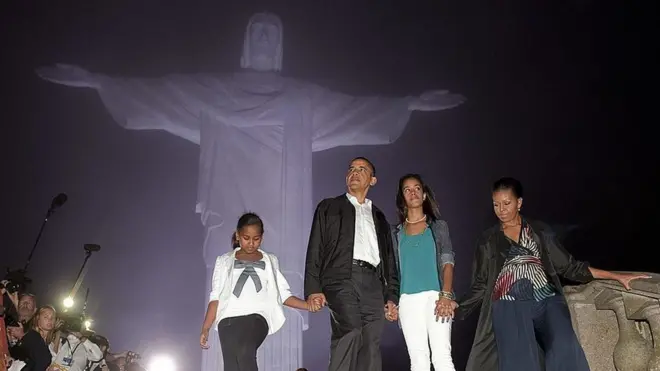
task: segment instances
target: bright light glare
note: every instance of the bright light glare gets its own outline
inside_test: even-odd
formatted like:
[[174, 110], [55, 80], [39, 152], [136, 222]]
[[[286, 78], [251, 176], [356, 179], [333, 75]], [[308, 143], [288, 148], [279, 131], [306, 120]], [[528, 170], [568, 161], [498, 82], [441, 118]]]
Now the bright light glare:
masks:
[[68, 309], [69, 308], [73, 307], [74, 303], [73, 298], [69, 297], [68, 297], [64, 299], [63, 303], [64, 307]]
[[175, 364], [171, 357], [165, 356], [163, 355], [159, 355], [152, 358], [151, 362], [149, 364], [148, 371], [176, 371]]
[[92, 325], [92, 321], [90, 320], [86, 320], [84, 323], [84, 327], [89, 331]]

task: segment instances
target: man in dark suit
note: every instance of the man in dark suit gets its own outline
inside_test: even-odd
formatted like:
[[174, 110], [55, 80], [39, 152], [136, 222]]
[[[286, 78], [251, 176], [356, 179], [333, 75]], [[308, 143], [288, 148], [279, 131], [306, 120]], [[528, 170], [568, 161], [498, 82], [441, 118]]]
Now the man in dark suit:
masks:
[[366, 198], [368, 190], [377, 183], [375, 167], [367, 158], [359, 157], [351, 162], [346, 175], [347, 193], [321, 201], [315, 212], [307, 253], [304, 289], [308, 301], [328, 305], [331, 316], [332, 335], [329, 371], [382, 371], [380, 340], [384, 324], [384, 318], [393, 321], [397, 319], [397, 306], [399, 294], [399, 276], [393, 252], [390, 227], [383, 213]]

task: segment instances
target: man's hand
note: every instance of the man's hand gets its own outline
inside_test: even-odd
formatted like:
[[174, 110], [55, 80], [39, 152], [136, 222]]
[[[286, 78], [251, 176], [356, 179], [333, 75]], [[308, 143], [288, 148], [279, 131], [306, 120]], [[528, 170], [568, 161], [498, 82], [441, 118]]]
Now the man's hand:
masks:
[[322, 293], [313, 293], [315, 294], [310, 294], [307, 299], [307, 303], [308, 309], [311, 312], [317, 312], [323, 307], [327, 305], [327, 301], [324, 294]]
[[434, 313], [436, 317], [437, 322], [441, 317], [443, 322], [450, 322], [454, 317], [454, 310], [459, 306], [456, 302], [448, 298], [442, 296], [436, 301], [436, 305]]
[[22, 323], [19, 322], [17, 327], [7, 327], [7, 333], [12, 337], [18, 340], [21, 340], [25, 335], [25, 331]]
[[391, 301], [387, 301], [387, 302], [384, 308], [385, 314], [385, 318], [389, 321], [393, 322], [398, 320], [398, 306], [397, 306]]
[[313, 298], [310, 297], [306, 302], [307, 304], [307, 310], [310, 312], [314, 313], [320, 311], [323, 306], [323, 300], [321, 297], [317, 297]]
[[208, 340], [209, 333], [209, 329], [204, 329], [201, 331], [200, 340], [200, 345], [202, 349], [209, 349]]

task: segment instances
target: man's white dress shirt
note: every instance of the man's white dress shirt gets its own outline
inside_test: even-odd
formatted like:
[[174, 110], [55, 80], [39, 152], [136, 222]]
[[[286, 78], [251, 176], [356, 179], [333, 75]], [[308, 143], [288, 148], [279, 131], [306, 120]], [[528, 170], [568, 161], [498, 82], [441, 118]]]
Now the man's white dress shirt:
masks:
[[366, 199], [361, 205], [358, 201], [357, 198], [347, 193], [346, 195], [355, 208], [356, 212], [355, 229], [354, 246], [353, 259], [364, 261], [376, 267], [380, 264], [380, 257], [376, 231], [373, 217], [372, 200]]

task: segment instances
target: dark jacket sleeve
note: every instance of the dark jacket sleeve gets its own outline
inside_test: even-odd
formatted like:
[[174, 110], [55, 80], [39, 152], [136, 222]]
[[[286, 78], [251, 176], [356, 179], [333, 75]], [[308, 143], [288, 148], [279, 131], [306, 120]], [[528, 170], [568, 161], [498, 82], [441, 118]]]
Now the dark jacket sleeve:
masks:
[[321, 266], [321, 252], [324, 245], [325, 213], [325, 201], [321, 201], [317, 207], [314, 216], [308, 244], [306, 257], [304, 287], [304, 294], [305, 298], [312, 294], [322, 292], [320, 280]]
[[458, 301], [459, 305], [457, 309], [457, 317], [460, 319], [465, 319], [476, 309], [480, 306], [486, 295], [486, 291], [489, 271], [489, 257], [487, 251], [487, 243], [483, 238], [478, 242], [472, 268], [472, 276], [470, 290]]
[[397, 305], [399, 301], [400, 287], [400, 282], [398, 264], [394, 251], [391, 228], [389, 224], [385, 223], [387, 230], [384, 234], [386, 241], [386, 250], [387, 254], [385, 254], [387, 261], [387, 272], [383, 272], [387, 285], [385, 293], [385, 301], [391, 301]]
[[542, 233], [544, 241], [546, 245], [550, 260], [558, 275], [569, 280], [581, 283], [587, 283], [593, 280], [594, 278], [589, 269], [589, 263], [575, 259], [563, 246], [553, 231], [548, 226], [544, 226]]
[[52, 359], [51, 354], [45, 342], [37, 332], [33, 331], [29, 331], [22, 340], [22, 345], [25, 349], [28, 355], [28, 359], [22, 371], [45, 371], [50, 366]]

